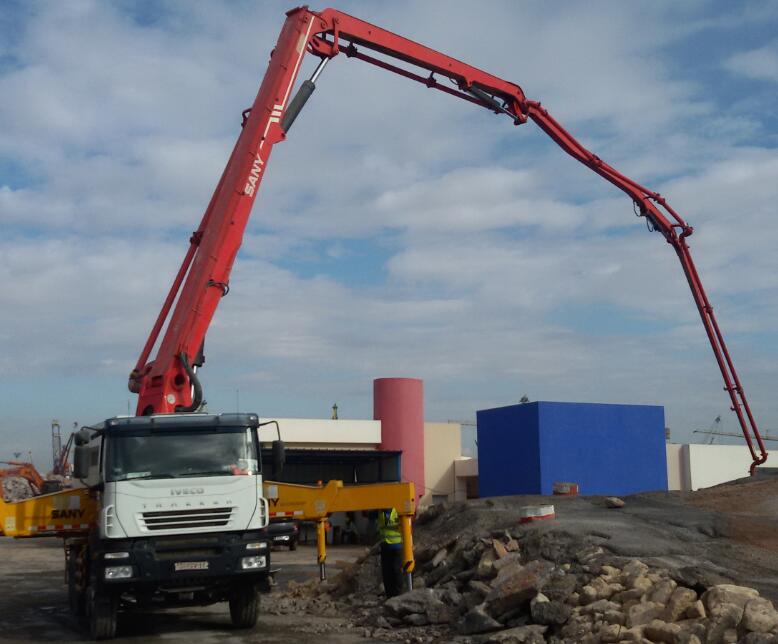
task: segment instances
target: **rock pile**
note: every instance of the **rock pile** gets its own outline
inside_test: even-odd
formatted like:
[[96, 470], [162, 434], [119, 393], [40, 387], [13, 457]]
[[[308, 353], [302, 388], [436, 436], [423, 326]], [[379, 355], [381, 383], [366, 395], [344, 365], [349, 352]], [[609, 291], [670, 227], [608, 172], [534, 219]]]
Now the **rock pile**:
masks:
[[28, 481], [22, 477], [3, 477], [0, 481], [2, 481], [2, 495], [5, 502], [14, 502], [24, 500], [35, 495]]
[[418, 549], [413, 590], [383, 602], [375, 556], [368, 554], [345, 571], [333, 583], [322, 586], [318, 598], [323, 611], [351, 610], [355, 624], [376, 638], [423, 642], [427, 641], [520, 644], [583, 644], [628, 642], [680, 644], [778, 644], [778, 613], [769, 600], [761, 597], [756, 589], [714, 582], [693, 571], [653, 568], [638, 560], [615, 556], [569, 533], [516, 528], [516, 532], [500, 531], [483, 535], [459, 536]]

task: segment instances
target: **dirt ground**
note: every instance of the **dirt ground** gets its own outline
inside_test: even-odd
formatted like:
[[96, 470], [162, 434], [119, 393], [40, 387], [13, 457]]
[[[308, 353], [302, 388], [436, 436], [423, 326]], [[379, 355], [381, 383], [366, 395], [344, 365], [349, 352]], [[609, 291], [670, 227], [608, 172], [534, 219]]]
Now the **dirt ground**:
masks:
[[[509, 527], [530, 537], [525, 544], [555, 544], [556, 535], [571, 535], [601, 546], [614, 555], [639, 559], [654, 567], [684, 570], [690, 584], [734, 583], [757, 588], [763, 596], [778, 603], [778, 475], [764, 475], [692, 493], [670, 492], [626, 496], [623, 509], [608, 509], [602, 497], [502, 497], [449, 504], [433, 521], [419, 521], [414, 531], [416, 544], [421, 548], [437, 547], [455, 537], [463, 538]], [[231, 628], [226, 604], [158, 612], [154, 614], [121, 614], [117, 642], [168, 642], [185, 644], [216, 642], [302, 642], [345, 644], [377, 641], [360, 627], [347, 628], [355, 615], [332, 616], [273, 609], [290, 600], [282, 594], [291, 581], [300, 582], [318, 578], [314, 546], [302, 546], [295, 552], [274, 550], [273, 567], [279, 567], [277, 590], [263, 597], [263, 608], [258, 626], [248, 633]], [[58, 539], [13, 540], [0, 537], [0, 642], [89, 641], [82, 627], [69, 615], [63, 571], [63, 553]], [[556, 519], [519, 527], [517, 516], [520, 506], [554, 503]], [[335, 562], [355, 561], [365, 548], [340, 546], [328, 548], [329, 578], [339, 573]]]
[[[59, 642], [66, 643], [91, 641], [87, 633], [69, 613], [63, 570], [63, 554], [60, 540], [53, 538], [22, 540], [0, 539], [0, 642]], [[232, 630], [227, 604], [162, 611], [153, 614], [137, 613], [120, 614], [117, 643], [164, 642], [187, 644], [254, 642], [286, 644], [308, 640], [338, 644], [354, 644], [377, 641], [362, 637], [360, 631], [342, 629], [342, 620], [317, 616], [283, 615], [271, 614], [274, 597], [272, 593], [262, 597], [263, 610], [256, 628], [249, 632]], [[285, 588], [290, 580], [301, 582], [318, 577], [315, 547], [301, 545], [297, 551], [274, 550], [272, 554], [273, 566], [281, 569], [277, 575], [279, 589]], [[336, 574], [335, 561], [352, 561], [365, 550], [359, 547], [339, 546], [328, 548], [329, 573]]]

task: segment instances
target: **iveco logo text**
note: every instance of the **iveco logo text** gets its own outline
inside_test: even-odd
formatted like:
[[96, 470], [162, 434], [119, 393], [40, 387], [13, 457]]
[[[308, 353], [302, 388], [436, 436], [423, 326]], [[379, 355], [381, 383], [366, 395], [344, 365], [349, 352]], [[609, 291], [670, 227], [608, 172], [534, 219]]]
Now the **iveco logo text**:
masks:
[[258, 152], [254, 161], [253, 161], [251, 169], [244, 188], [244, 193], [249, 196], [253, 196], [256, 190], [263, 167], [263, 161]]
[[169, 493], [173, 496], [190, 495], [204, 494], [204, 488], [181, 488], [179, 489], [171, 489]]

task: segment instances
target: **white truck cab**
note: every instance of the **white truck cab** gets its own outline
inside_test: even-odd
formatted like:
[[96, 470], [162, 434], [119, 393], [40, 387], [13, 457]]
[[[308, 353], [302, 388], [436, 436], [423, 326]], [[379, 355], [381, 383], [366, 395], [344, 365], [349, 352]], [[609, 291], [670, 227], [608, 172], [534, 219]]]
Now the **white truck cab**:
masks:
[[[139, 606], [202, 604], [229, 600], [233, 622], [240, 627], [254, 626], [258, 611], [258, 590], [269, 590], [270, 550], [266, 529], [269, 515], [267, 502], [262, 496], [261, 456], [258, 435], [259, 420], [256, 414], [200, 414], [196, 413], [117, 418], [81, 430], [76, 437], [75, 471], [99, 501], [98, 521], [87, 539], [73, 539], [67, 543], [69, 594], [74, 612], [88, 612], [93, 636], [100, 638], [115, 636], [117, 610], [126, 605]], [[279, 440], [274, 446], [274, 460], [280, 469], [283, 447]]]

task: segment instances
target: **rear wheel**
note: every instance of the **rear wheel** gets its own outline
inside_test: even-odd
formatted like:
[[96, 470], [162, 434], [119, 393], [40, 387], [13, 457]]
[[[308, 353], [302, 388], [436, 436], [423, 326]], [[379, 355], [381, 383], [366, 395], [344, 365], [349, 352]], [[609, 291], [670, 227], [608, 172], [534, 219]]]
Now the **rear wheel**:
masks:
[[117, 624], [118, 602], [116, 597], [108, 596], [96, 596], [94, 589], [90, 589], [89, 594], [89, 618], [90, 632], [92, 637], [97, 640], [114, 638], [116, 634]]
[[254, 585], [246, 585], [237, 587], [229, 601], [230, 614], [233, 625], [237, 628], [253, 628], [257, 622], [259, 611], [259, 596]]

